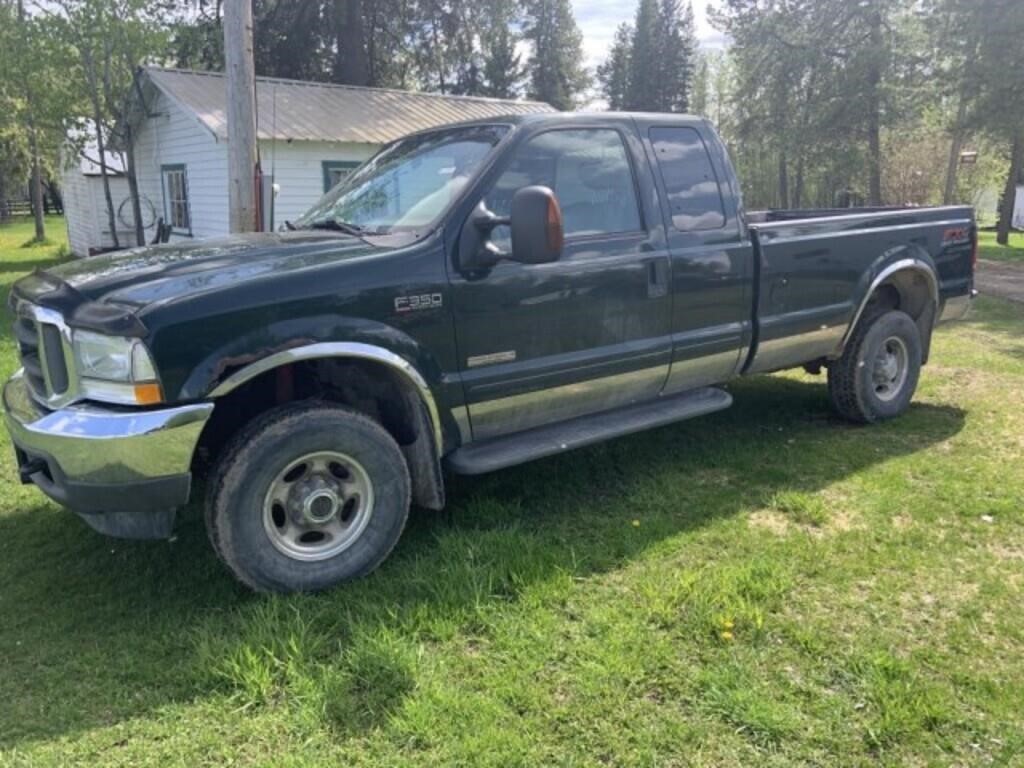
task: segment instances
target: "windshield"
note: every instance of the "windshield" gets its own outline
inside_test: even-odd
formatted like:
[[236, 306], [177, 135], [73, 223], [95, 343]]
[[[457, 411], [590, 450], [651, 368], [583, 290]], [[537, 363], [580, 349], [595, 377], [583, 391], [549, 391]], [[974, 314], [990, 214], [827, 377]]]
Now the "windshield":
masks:
[[391, 144], [331, 190], [308, 212], [294, 223], [297, 228], [336, 228], [364, 234], [381, 234], [422, 229], [434, 223], [458, 195], [496, 144], [509, 130], [508, 126], [484, 125], [446, 129], [407, 137]]

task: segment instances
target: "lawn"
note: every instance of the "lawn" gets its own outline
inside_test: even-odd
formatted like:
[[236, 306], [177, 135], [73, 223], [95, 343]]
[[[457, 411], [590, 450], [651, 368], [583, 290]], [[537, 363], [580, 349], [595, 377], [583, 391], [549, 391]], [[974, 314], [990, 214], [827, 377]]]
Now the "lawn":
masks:
[[[969, 321], [940, 329], [912, 411], [899, 420], [871, 428], [852, 427], [831, 416], [822, 379], [799, 373], [733, 383], [735, 407], [718, 414], [477, 479], [455, 478], [445, 513], [416, 512], [394, 555], [374, 576], [327, 594], [283, 599], [250, 595], [233, 584], [208, 548], [198, 509], [188, 509], [172, 542], [140, 543], [105, 539], [28, 487], [17, 485], [10, 451], [0, 454], [0, 763], [18, 765], [500, 765], [743, 766], [810, 765], [1022, 765], [1024, 751], [1024, 306], [982, 299]], [[18, 249], [28, 229], [0, 230], [0, 259], [6, 284], [33, 266], [44, 266], [53, 249]], [[0, 348], [2, 374], [15, 368], [12, 343], [5, 333]]]
[[999, 261], [1024, 262], [1024, 232], [1011, 232], [1007, 246], [999, 245], [996, 241], [996, 231], [979, 231], [979, 258]]

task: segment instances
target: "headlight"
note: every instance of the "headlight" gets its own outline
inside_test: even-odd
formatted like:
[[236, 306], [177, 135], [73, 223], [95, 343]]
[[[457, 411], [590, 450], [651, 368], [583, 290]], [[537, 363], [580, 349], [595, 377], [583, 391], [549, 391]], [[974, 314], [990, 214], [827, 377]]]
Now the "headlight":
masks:
[[81, 395], [87, 398], [106, 402], [139, 405], [147, 405], [162, 402], [162, 393], [154, 365], [148, 351], [143, 343], [137, 339], [112, 336], [76, 329], [73, 333], [73, 347]]

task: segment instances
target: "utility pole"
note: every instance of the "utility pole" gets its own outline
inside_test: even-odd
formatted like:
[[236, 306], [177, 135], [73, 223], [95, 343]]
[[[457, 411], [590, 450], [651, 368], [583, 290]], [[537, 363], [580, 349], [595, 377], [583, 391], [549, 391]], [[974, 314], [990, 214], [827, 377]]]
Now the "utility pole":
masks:
[[232, 233], [252, 232], [256, 230], [257, 210], [256, 181], [257, 161], [255, 79], [253, 53], [253, 28], [251, 0], [226, 0], [223, 7], [224, 44], [227, 87], [227, 110], [229, 197], [229, 228]]

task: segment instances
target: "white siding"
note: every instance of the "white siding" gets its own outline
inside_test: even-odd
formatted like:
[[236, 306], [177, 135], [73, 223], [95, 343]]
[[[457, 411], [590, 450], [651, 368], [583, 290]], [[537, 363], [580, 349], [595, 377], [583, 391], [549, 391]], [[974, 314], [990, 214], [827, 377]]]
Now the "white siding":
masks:
[[349, 143], [260, 141], [261, 160], [264, 173], [268, 175], [273, 171], [274, 181], [280, 188], [274, 207], [274, 228], [281, 226], [285, 220], [294, 220], [307, 211], [324, 193], [323, 161], [363, 162], [379, 149], [379, 145]]
[[[216, 141], [213, 135], [161, 94], [150, 107], [151, 116], [140, 127], [136, 140], [135, 157], [140, 193], [145, 210], [147, 199], [151, 202], [158, 218], [168, 219], [165, 207], [161, 167], [168, 165], [185, 165], [192, 237], [198, 238], [222, 235], [228, 232], [227, 180], [227, 158], [225, 145]], [[147, 232], [147, 240], [153, 236], [151, 227]], [[170, 239], [179, 240], [183, 237], [176, 234]]]
[[1014, 211], [1011, 219], [1013, 226], [1019, 229], [1024, 229], [1024, 185], [1018, 185], [1016, 188], [1015, 203]]
[[77, 164], [64, 171], [61, 181], [66, 225], [70, 250], [76, 256], [85, 256], [98, 239], [98, 228], [92, 204], [92, 198], [86, 181]]
[[[87, 256], [91, 249], [101, 249], [113, 247], [113, 239], [109, 232], [108, 216], [101, 176], [85, 175], [76, 165], [64, 171], [62, 178], [62, 188], [70, 251], [76, 256]], [[123, 177], [110, 177], [109, 182], [116, 215], [120, 206], [124, 203], [127, 217], [130, 222], [130, 203], [125, 203], [129, 196], [127, 182]], [[118, 221], [119, 242], [122, 247], [134, 244], [134, 233]]]

